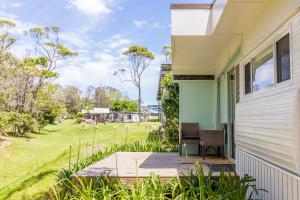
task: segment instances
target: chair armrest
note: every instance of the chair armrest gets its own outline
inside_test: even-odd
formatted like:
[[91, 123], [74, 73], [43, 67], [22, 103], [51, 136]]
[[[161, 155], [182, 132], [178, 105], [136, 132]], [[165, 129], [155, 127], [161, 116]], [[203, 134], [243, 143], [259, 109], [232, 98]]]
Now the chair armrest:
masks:
[[219, 130], [201, 130], [201, 134], [202, 142], [204, 145], [224, 145], [224, 132]]

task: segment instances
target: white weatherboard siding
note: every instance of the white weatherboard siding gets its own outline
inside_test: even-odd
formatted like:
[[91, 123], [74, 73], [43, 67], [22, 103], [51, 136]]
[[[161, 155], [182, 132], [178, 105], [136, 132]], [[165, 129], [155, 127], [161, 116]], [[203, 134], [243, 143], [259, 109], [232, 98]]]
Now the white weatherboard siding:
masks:
[[[267, 189], [269, 193], [262, 193], [262, 199], [277, 200], [300, 200], [300, 114], [300, 13], [297, 14], [280, 27], [275, 30], [248, 55], [243, 58], [240, 63], [241, 90], [240, 93], [244, 94], [244, 71], [243, 65], [247, 62], [266, 46], [287, 33], [286, 31], [290, 32], [291, 38], [291, 57], [292, 65], [291, 80], [249, 95], [241, 95], [241, 102], [237, 104], [236, 111], [236, 160], [236, 168], [238, 173], [242, 176], [248, 174], [256, 178], [257, 187]], [[254, 33], [260, 35], [257, 29]], [[250, 34], [248, 38], [253, 38]]]
[[[299, 131], [300, 115], [298, 107], [299, 103], [300, 73], [300, 64], [299, 60], [300, 48], [300, 18], [299, 12], [298, 14], [281, 27], [263, 43], [256, 49], [262, 49], [272, 43], [274, 39], [279, 39], [282, 33], [287, 34], [281, 30], [286, 30], [290, 32], [291, 38], [292, 79], [269, 88], [247, 95], [242, 95], [241, 100], [236, 109], [236, 142], [237, 148], [243, 150], [295, 173], [300, 175], [299, 162], [300, 164], [299, 156], [300, 152], [299, 149]], [[244, 70], [243, 66], [250, 58], [255, 56], [256, 52], [260, 52], [254, 50], [254, 53], [247, 56], [240, 64], [241, 68], [240, 72], [242, 91], [239, 93], [244, 94]]]
[[240, 150], [236, 150], [236, 169], [239, 174], [248, 174], [257, 178], [256, 185], [257, 183], [257, 188], [261, 188], [266, 189], [269, 193], [263, 192], [259, 192], [259, 198], [267, 200], [300, 200], [300, 178], [286, 171], [274, 166], [263, 160], [249, 154], [249, 153]]

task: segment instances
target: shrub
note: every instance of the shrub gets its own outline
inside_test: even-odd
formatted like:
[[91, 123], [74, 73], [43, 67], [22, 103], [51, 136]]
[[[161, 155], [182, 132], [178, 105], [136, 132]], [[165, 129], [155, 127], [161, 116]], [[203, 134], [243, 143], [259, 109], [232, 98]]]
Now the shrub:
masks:
[[77, 113], [75, 121], [76, 124], [81, 124], [83, 122], [84, 114], [80, 112], [81, 113]]
[[0, 130], [3, 129], [5, 129], [8, 125], [7, 113], [3, 112], [0, 112]]
[[19, 113], [15, 112], [6, 112], [7, 122], [12, 129], [15, 135], [23, 135], [31, 131], [35, 131], [34, 130], [36, 127], [37, 122], [36, 121], [33, 117], [28, 114]]
[[162, 103], [161, 104], [163, 112], [165, 116], [166, 120], [164, 124], [164, 132], [168, 141], [174, 143], [178, 143], [178, 139], [179, 133], [178, 128], [179, 120], [179, 87], [178, 83], [174, 83], [172, 80], [172, 74], [166, 74], [162, 81], [162, 87], [163, 93], [161, 99]]
[[159, 122], [159, 119], [149, 119], [146, 121], [151, 122]]
[[109, 180], [106, 175], [95, 180], [91, 179], [78, 178], [78, 183], [74, 184], [69, 178], [63, 188], [58, 186], [50, 191], [50, 199], [54, 200], [63, 199], [120, 199], [124, 200], [139, 199], [159, 199], [163, 200], [172, 199], [191, 200], [222, 199], [239, 200], [246, 199], [247, 190], [249, 193], [248, 199], [254, 199], [254, 194], [259, 198], [259, 191], [264, 191], [266, 190], [257, 189], [255, 183], [255, 179], [247, 175], [240, 179], [236, 174], [232, 175], [228, 173], [221, 172], [219, 178], [214, 178], [210, 172], [208, 176], [205, 176], [202, 168], [196, 165], [197, 169], [195, 173], [191, 172], [186, 176], [180, 179], [176, 177], [169, 181], [162, 181], [160, 176], [153, 174], [148, 178], [138, 180], [133, 186], [124, 185], [118, 180]]

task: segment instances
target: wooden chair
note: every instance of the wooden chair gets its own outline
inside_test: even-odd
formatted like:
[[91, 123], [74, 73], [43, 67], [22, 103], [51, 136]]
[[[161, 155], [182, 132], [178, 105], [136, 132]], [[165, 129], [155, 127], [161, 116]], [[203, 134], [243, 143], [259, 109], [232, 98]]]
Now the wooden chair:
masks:
[[226, 126], [225, 122], [224, 124], [223, 122], [217, 130], [201, 130], [200, 133], [201, 141], [200, 139], [200, 143], [202, 150], [202, 155], [204, 160], [205, 158], [206, 148], [209, 147], [216, 147], [221, 148], [223, 159], [224, 157], [224, 146], [225, 144], [224, 137]]
[[179, 148], [179, 152], [181, 156], [182, 154], [182, 145], [185, 144], [196, 144], [200, 145], [200, 136], [199, 127], [199, 123], [181, 123], [180, 135]]

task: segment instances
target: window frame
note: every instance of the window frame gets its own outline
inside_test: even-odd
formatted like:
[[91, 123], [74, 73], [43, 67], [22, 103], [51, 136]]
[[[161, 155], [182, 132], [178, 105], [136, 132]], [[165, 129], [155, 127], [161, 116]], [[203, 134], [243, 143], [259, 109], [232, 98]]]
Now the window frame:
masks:
[[[274, 45], [275, 42], [272, 42], [272, 44], [266, 45], [255, 54], [256, 55], [251, 58], [251, 93], [259, 93], [261, 91], [268, 90], [266, 89], [272, 88], [276, 86], [276, 74], [277, 74], [275, 62], [276, 63], [275, 53], [274, 48], [275, 48]], [[274, 61], [273, 67], [274, 71], [273, 69], [274, 82], [271, 86], [255, 91], [254, 92], [253, 85], [253, 79], [254, 73], [253, 75], [254, 71], [253, 66], [254, 60], [257, 56], [267, 49], [269, 48], [272, 49], [272, 53]], [[273, 48], [270, 48], [271, 47]]]
[[[244, 97], [252, 96], [258, 93], [265, 92], [263, 91], [267, 90], [283, 85], [288, 85], [293, 83], [293, 70], [292, 49], [292, 41], [291, 26], [289, 25], [290, 26], [286, 27], [280, 31], [278, 35], [271, 37], [274, 39], [268, 40], [270, 42], [265, 42], [263, 46], [261, 46], [256, 49], [249, 55], [247, 60], [244, 60], [243, 65], [242, 73], [243, 77], [243, 90], [244, 88], [243, 95]], [[257, 91], [253, 91], [253, 62], [254, 58], [267, 48], [270, 46], [271, 45], [273, 46], [272, 51], [273, 49], [274, 67], [274, 75], [273, 73], [274, 79], [274, 84], [271, 86]], [[290, 79], [283, 81], [278, 83], [277, 73], [278, 69], [277, 62], [277, 42], [287, 35], [288, 33], [289, 35], [289, 40], [290, 60]], [[250, 63], [250, 67], [251, 77], [250, 75], [251, 81], [251, 92], [246, 94], [245, 79], [245, 66], [249, 63]]]
[[[243, 83], [244, 90], [243, 94], [246, 96], [251, 95], [253, 93], [252, 88], [252, 77], [253, 79], [252, 74], [252, 58], [248, 59], [243, 65], [243, 77], [244, 85]], [[247, 65], [250, 64], [250, 88], [251, 86], [250, 91], [249, 93], [246, 93], [246, 76], [245, 72], [246, 74], [245, 70], [246, 66]]]
[[[274, 45], [275, 52], [274, 52], [276, 57], [275, 64], [275, 72], [276, 72], [275, 76], [276, 84], [274, 85], [283, 85], [288, 83], [292, 83], [293, 81], [293, 69], [292, 50], [292, 41], [291, 28], [290, 26], [284, 30], [275, 38]], [[277, 58], [277, 42], [284, 38], [287, 35], [289, 35], [289, 40], [290, 62], [290, 79], [288, 79], [284, 81], [278, 82], [278, 77], [277, 71], [278, 73]]]

